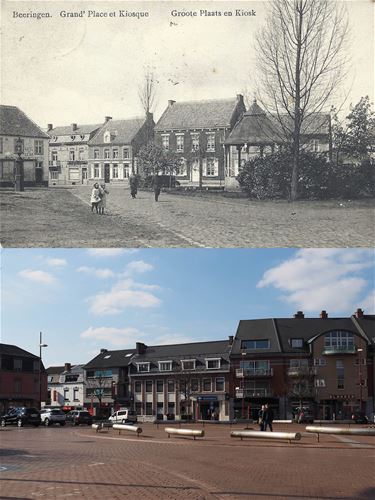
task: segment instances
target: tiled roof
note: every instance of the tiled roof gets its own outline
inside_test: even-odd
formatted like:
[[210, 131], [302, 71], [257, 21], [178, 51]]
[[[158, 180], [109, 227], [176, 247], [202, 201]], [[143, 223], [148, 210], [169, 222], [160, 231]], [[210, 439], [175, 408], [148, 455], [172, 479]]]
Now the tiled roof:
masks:
[[89, 134], [94, 132], [104, 124], [100, 124], [90, 125], [77, 125], [77, 127], [74, 131], [71, 125], [67, 126], [61, 126], [55, 127], [47, 131], [50, 136], [61, 136], [80, 135]]
[[47, 368], [46, 371], [48, 375], [60, 374], [64, 372], [65, 368], [65, 365], [61, 366], [52, 366]]
[[232, 115], [238, 102], [236, 97], [231, 99], [221, 99], [185, 102], [177, 102], [168, 107], [156, 125], [155, 130], [185, 129], [204, 128], [210, 128], [229, 127]]
[[4, 355], [22, 357], [26, 357], [39, 359], [39, 357], [29, 352], [22, 349], [17, 346], [8, 344], [0, 343], [0, 355]]
[[[144, 117], [138, 117], [134, 118], [121, 120], [110, 120], [103, 125], [101, 127], [96, 133], [93, 138], [89, 141], [89, 145], [115, 145], [129, 144], [144, 124], [146, 120]], [[104, 135], [108, 130], [111, 135], [111, 140], [110, 144], [106, 144], [104, 141]]]
[[99, 354], [82, 367], [86, 370], [91, 369], [101, 368], [120, 367], [124, 367], [128, 366], [132, 356], [136, 351], [133, 349], [127, 349], [123, 350], [106, 350]]
[[1, 105], [0, 108], [0, 135], [42, 138], [48, 139], [49, 137], [44, 131], [29, 118], [27, 117], [25, 113], [15, 106]]

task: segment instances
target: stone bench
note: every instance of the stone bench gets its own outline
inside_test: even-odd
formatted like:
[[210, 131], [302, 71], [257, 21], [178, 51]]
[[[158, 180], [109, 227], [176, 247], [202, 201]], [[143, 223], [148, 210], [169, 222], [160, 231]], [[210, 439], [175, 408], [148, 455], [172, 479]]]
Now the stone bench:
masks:
[[195, 441], [196, 436], [197, 437], [204, 437], [204, 430], [192, 429], [185, 429], [168, 427], [163, 430], [168, 433], [168, 437], [169, 439], [171, 435], [192, 436]]
[[319, 437], [320, 433], [326, 434], [347, 435], [356, 435], [375, 436], [375, 428], [348, 428], [332, 427], [310, 426], [306, 426], [305, 431], [311, 433], [316, 433], [318, 441], [319, 443]]
[[113, 424], [113, 429], [119, 431], [119, 436], [121, 433], [121, 431], [128, 431], [133, 432], [137, 434], [137, 438], [142, 432], [142, 428], [134, 425], [118, 424]]
[[238, 437], [242, 440], [244, 438], [251, 438], [271, 440], [275, 439], [288, 440], [290, 444], [292, 441], [299, 441], [301, 438], [301, 434], [298, 432], [294, 433], [286, 432], [273, 432], [259, 431], [243, 430], [241, 431], [232, 431], [230, 434], [231, 437]]

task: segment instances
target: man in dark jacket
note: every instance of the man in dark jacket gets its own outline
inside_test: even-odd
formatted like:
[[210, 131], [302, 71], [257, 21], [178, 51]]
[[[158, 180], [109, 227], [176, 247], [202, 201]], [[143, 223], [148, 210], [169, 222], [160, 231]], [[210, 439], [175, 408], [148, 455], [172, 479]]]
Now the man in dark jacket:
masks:
[[263, 413], [264, 429], [265, 432], [267, 430], [267, 426], [269, 426], [271, 432], [273, 431], [272, 422], [273, 422], [274, 414], [272, 408], [271, 409], [267, 403], [265, 406], [265, 409]]
[[161, 177], [157, 174], [156, 173], [153, 177], [153, 179], [152, 183], [155, 196], [155, 201], [159, 201], [158, 200], [161, 190]]

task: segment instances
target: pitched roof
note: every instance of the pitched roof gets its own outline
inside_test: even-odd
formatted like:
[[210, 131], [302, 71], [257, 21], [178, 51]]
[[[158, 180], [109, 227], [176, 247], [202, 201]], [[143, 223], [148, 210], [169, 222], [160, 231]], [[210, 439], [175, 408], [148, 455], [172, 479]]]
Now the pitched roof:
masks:
[[27, 357], [32, 358], [39, 359], [39, 357], [29, 352], [22, 349], [17, 346], [8, 344], [0, 343], [0, 355], [4, 355], [22, 357]]
[[[89, 145], [116, 145], [129, 144], [133, 139], [140, 129], [146, 122], [145, 116], [121, 120], [113, 120], [111, 119], [104, 124], [96, 133], [93, 138], [89, 141]], [[108, 130], [111, 135], [111, 142], [108, 144], [104, 142], [104, 135]]]
[[126, 349], [122, 350], [104, 350], [91, 360], [85, 365], [83, 367], [85, 370], [98, 368], [123, 367], [128, 366], [132, 356], [135, 352], [135, 349]]
[[229, 127], [232, 115], [238, 102], [236, 97], [231, 99], [221, 99], [181, 102], [175, 102], [167, 108], [155, 126], [155, 130], [185, 129]]
[[66, 126], [58, 126], [48, 130], [48, 134], [51, 136], [61, 136], [80, 135], [89, 134], [94, 132], [104, 124], [100, 124], [88, 125], [77, 125], [77, 129], [73, 130], [72, 125]]
[[22, 111], [17, 106], [0, 105], [0, 135], [4, 135], [26, 137], [31, 137], [47, 139], [50, 137]]

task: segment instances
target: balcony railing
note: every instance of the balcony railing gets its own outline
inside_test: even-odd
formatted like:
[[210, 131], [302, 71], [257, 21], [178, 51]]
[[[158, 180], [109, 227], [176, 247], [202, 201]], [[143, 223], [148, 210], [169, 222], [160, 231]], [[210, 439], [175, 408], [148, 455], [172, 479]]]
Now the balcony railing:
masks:
[[270, 389], [263, 388], [260, 388], [256, 389], [236, 389], [235, 396], [240, 399], [246, 397], [244, 398], [257, 397], [272, 397], [273, 393]]
[[303, 376], [307, 377], [316, 375], [317, 372], [316, 367], [290, 367], [288, 370], [288, 376], [293, 377], [298, 377]]
[[326, 346], [323, 348], [322, 355], [349, 354], [356, 354], [357, 351], [355, 346]]
[[61, 165], [61, 161], [57, 160], [49, 160], [49, 166], [52, 167], [60, 167]]
[[70, 160], [66, 163], [68, 163], [68, 165], [79, 165], [77, 166], [87, 164], [87, 161], [89, 160]]
[[260, 369], [262, 368], [256, 369], [257, 368], [253, 369], [236, 369], [236, 376], [237, 378], [252, 377], [269, 377], [273, 376], [273, 370], [272, 368], [266, 369]]

